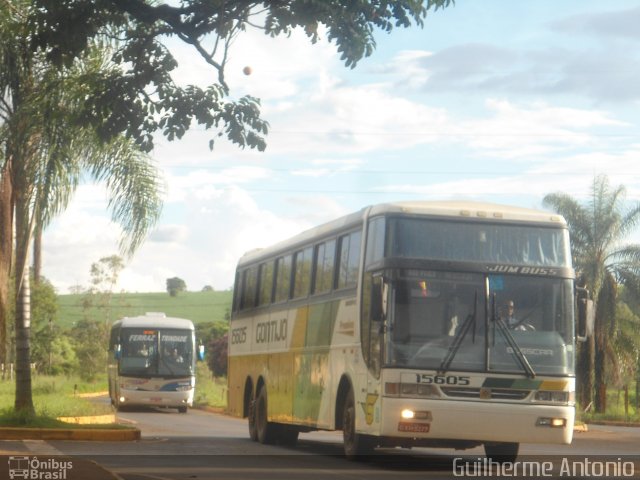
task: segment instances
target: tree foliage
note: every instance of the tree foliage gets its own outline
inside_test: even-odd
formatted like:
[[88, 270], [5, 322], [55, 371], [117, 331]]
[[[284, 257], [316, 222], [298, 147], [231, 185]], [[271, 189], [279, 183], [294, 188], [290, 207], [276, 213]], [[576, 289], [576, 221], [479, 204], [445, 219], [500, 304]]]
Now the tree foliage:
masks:
[[[59, 66], [71, 66], [92, 42], [98, 39], [112, 47], [111, 68], [89, 82], [83, 96], [85, 103], [78, 113], [78, 122], [92, 124], [104, 140], [124, 133], [147, 151], [153, 149], [153, 132], [161, 131], [169, 140], [182, 137], [193, 122], [216, 130], [240, 147], [264, 149], [268, 123], [260, 118], [260, 101], [250, 95], [231, 101], [229, 87], [225, 79], [225, 69], [229, 56], [229, 48], [236, 36], [249, 28], [261, 29], [268, 36], [290, 35], [294, 28], [302, 28], [312, 44], [324, 38], [335, 44], [346, 66], [353, 68], [362, 57], [370, 56], [376, 46], [375, 31], [389, 32], [398, 27], [422, 26], [428, 11], [448, 6], [454, 0], [391, 0], [382, 2], [367, 0], [293, 0], [276, 2], [235, 0], [183, 0], [169, 4], [146, 0], [34, 0], [29, 19], [33, 49], [46, 53], [47, 59]], [[171, 75], [178, 65], [168, 46], [173, 37], [190, 45], [217, 73], [217, 81], [207, 88], [177, 85]]]
[[174, 297], [180, 292], [185, 291], [187, 287], [185, 281], [178, 277], [174, 277], [166, 279], [166, 289], [170, 296]]
[[207, 345], [207, 363], [214, 376], [219, 377], [227, 376], [228, 358], [228, 335], [226, 334], [217, 338], [213, 338]]
[[15, 281], [16, 393], [15, 409], [30, 413], [34, 411], [31, 395], [31, 370], [29, 301], [30, 291], [28, 258], [29, 247], [35, 231], [41, 232], [46, 224], [66, 207], [79, 182], [81, 172], [88, 171], [95, 179], [104, 181], [110, 193], [109, 205], [114, 221], [120, 221], [123, 228], [122, 250], [132, 253], [158, 218], [161, 204], [159, 197], [160, 188], [156, 173], [147, 156], [121, 135], [116, 135], [103, 142], [91, 122], [80, 122], [78, 114], [86, 103], [84, 87], [97, 83], [106, 70], [100, 50], [93, 41], [71, 67], [61, 69], [49, 61], [44, 51], [33, 49], [29, 18], [34, 11], [31, 0], [16, 0], [11, 2], [4, 1], [0, 13], [0, 139], [2, 154], [0, 161], [0, 301], [0, 356], [6, 356], [3, 350], [8, 300], [6, 286], [12, 268]]
[[629, 295], [640, 299], [640, 245], [623, 243], [640, 223], [640, 202], [627, 207], [624, 186], [612, 187], [605, 175], [594, 177], [588, 202], [583, 205], [565, 193], [550, 194], [544, 197], [544, 204], [564, 216], [568, 223], [572, 241], [572, 256], [576, 270], [584, 279], [594, 298], [596, 305], [595, 335], [590, 339], [590, 343], [581, 347], [578, 358], [580, 399], [584, 408], [590, 403], [593, 393], [590, 382], [591, 369], [595, 375], [596, 410], [600, 412], [604, 410], [606, 402], [606, 372], [607, 358], [611, 358], [612, 340], [617, 329], [616, 307], [619, 285], [623, 285]]

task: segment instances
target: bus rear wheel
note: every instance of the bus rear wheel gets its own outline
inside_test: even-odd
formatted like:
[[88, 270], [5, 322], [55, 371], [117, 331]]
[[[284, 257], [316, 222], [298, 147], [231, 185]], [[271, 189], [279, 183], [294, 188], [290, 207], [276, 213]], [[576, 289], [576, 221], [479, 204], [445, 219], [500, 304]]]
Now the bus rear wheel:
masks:
[[250, 439], [253, 441], [258, 441], [258, 436], [256, 424], [256, 419], [255, 415], [256, 407], [255, 409], [256, 404], [256, 400], [250, 401], [248, 412], [248, 426]]
[[273, 444], [276, 439], [276, 435], [277, 425], [268, 421], [267, 396], [266, 387], [262, 387], [259, 392], [255, 404], [255, 410], [254, 414], [255, 418], [255, 424], [258, 441], [263, 444]]
[[512, 463], [516, 461], [519, 449], [519, 443], [485, 443], [484, 448], [486, 457], [493, 461], [501, 463]]
[[352, 460], [370, 454], [374, 447], [372, 438], [366, 435], [360, 434], [356, 432], [356, 411], [353, 390], [350, 389], [345, 401], [344, 405], [342, 421], [343, 427], [343, 435], [344, 451], [346, 458]]

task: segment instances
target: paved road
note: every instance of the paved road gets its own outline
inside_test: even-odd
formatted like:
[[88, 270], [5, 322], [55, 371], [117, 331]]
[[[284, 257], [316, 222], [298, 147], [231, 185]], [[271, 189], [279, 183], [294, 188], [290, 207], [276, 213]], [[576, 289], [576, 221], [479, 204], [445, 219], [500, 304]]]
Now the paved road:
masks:
[[[245, 421], [222, 415], [193, 410], [185, 415], [170, 411], [150, 410], [118, 414], [122, 419], [136, 423], [142, 432], [142, 440], [135, 442], [72, 442], [68, 441], [28, 442], [24, 444], [33, 455], [61, 454], [91, 458], [119, 475], [125, 480], [182, 479], [195, 478], [199, 480], [244, 479], [303, 480], [326, 479], [388, 479], [391, 474], [394, 480], [405, 479], [457, 478], [463, 475], [486, 477], [486, 467], [482, 463], [484, 456], [481, 448], [460, 452], [436, 449], [384, 450], [385, 455], [358, 462], [349, 462], [342, 457], [340, 433], [318, 432], [301, 435], [298, 446], [294, 448], [261, 445], [249, 440]], [[604, 466], [602, 455], [609, 455], [610, 478], [619, 478], [630, 472], [635, 479], [640, 477], [640, 428], [590, 426], [588, 432], [576, 434], [573, 446], [522, 445], [519, 460], [531, 463], [528, 477], [543, 477], [548, 473], [557, 479], [575, 473], [596, 476]], [[506, 472], [508, 477], [513, 477], [513, 472]]]

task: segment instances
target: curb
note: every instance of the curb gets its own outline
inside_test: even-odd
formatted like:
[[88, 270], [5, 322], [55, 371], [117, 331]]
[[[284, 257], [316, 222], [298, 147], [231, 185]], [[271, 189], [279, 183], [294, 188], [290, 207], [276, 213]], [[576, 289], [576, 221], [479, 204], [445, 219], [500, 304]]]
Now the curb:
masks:
[[71, 440], [94, 441], [131, 441], [140, 440], [141, 436], [141, 432], [138, 428], [120, 429], [66, 429], [44, 428], [24, 428], [2, 427], [0, 430], [0, 439], [5, 440]]
[[214, 407], [206, 405], [202, 406], [195, 406], [192, 408], [210, 413], [220, 414], [227, 415], [226, 408], [222, 407]]
[[116, 423], [116, 418], [114, 414], [105, 414], [107, 415], [91, 416], [81, 416], [61, 417], [57, 417], [57, 420], [67, 423], [76, 424], [112, 424]]
[[603, 420], [601, 421], [596, 420], [592, 421], [589, 421], [590, 424], [595, 425], [613, 426], [620, 427], [636, 427], [636, 428], [640, 427], [640, 423], [638, 422], [613, 421]]
[[72, 395], [81, 398], [94, 398], [103, 396], [107, 396], [109, 395], [108, 391], [100, 391], [102, 392], [97, 392], [79, 393]]
[[574, 425], [574, 432], [582, 433], [587, 432], [588, 432], [588, 425], [586, 424], [582, 424], [578, 425]]

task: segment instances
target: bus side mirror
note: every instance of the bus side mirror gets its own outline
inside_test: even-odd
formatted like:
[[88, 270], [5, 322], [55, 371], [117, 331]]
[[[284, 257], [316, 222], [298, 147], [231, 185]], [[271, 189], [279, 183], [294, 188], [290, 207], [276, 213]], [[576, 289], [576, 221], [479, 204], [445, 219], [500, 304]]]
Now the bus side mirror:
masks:
[[116, 344], [114, 347], [114, 356], [115, 360], [119, 360], [121, 357], [121, 346], [120, 344]]
[[577, 304], [578, 311], [577, 322], [577, 340], [583, 342], [590, 336], [593, 335], [595, 318], [594, 301], [585, 297], [579, 296]]
[[201, 344], [198, 346], [197, 357], [199, 361], [203, 361], [205, 356], [205, 349], [204, 345]]

